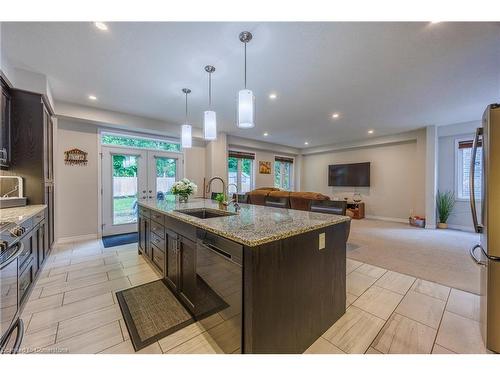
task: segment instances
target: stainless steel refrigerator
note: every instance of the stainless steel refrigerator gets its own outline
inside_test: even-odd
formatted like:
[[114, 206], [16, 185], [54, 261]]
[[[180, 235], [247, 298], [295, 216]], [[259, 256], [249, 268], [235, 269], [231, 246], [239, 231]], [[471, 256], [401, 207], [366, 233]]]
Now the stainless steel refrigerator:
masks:
[[[469, 180], [471, 210], [475, 231], [480, 234], [479, 243], [474, 245], [470, 251], [471, 256], [481, 269], [481, 287], [480, 291], [481, 299], [481, 329], [486, 346], [489, 350], [500, 353], [500, 104], [493, 104], [488, 106], [484, 113], [482, 121], [482, 128], [477, 128], [472, 150]], [[475, 184], [476, 155], [479, 148], [482, 148], [482, 169], [481, 188]], [[481, 214], [478, 218], [476, 201], [481, 204]]]

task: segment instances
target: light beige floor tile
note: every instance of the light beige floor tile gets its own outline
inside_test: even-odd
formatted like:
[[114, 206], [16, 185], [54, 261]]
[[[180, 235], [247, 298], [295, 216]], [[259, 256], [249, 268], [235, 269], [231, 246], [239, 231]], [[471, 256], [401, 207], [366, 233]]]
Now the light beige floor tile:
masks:
[[373, 285], [357, 299], [353, 304], [353, 305], [382, 319], [387, 320], [396, 308], [403, 296], [399, 294], [383, 288]]
[[100, 310], [94, 311], [66, 320], [60, 322], [58, 330], [57, 339], [58, 342], [77, 335], [81, 334], [99, 327], [107, 325], [122, 318], [122, 315], [119, 307], [115, 304]]
[[120, 258], [120, 262], [121, 262], [123, 268], [128, 268], [134, 266], [143, 265], [148, 263], [140, 256], [141, 257], [122, 258]]
[[183, 343], [175, 347], [166, 353], [171, 354], [218, 354], [216, 353], [222, 354], [223, 352], [218, 346], [212, 338], [206, 333], [202, 333]]
[[40, 352], [42, 348], [54, 344], [56, 339], [57, 325], [52, 325], [54, 326], [39, 331], [31, 334], [25, 334], [22, 342], [21, 351], [23, 353], [33, 353]]
[[136, 352], [135, 351], [132, 344], [130, 340], [127, 340], [123, 342], [107, 349], [99, 353], [102, 354], [162, 354], [162, 352], [158, 342], [152, 344]]
[[87, 277], [66, 282], [58, 282], [60, 283], [44, 286], [40, 297], [44, 297], [62, 293], [83, 287], [103, 282], [108, 281], [107, 274], [102, 272], [101, 274], [97, 274]]
[[367, 354], [374, 354], [378, 355], [382, 354], [382, 353], [372, 347], [371, 347], [364, 353]]
[[55, 284], [58, 284], [66, 281], [67, 274], [63, 273], [64, 274], [59, 274], [55, 276], [51, 277], [41, 277], [37, 279], [36, 284], [37, 287], [47, 286]]
[[237, 315], [228, 320], [225, 321], [207, 330], [211, 338], [213, 338], [220, 348], [224, 353], [232, 353], [236, 351], [241, 349], [241, 336], [237, 333], [241, 326], [241, 316]]
[[313, 343], [304, 353], [305, 354], [347, 354], [332, 344], [328, 341], [321, 337]]
[[375, 285], [392, 291], [397, 293], [404, 294], [408, 291], [416, 279], [413, 277], [392, 271], [388, 271], [381, 277], [376, 281]]
[[360, 296], [362, 294], [373, 284], [374, 284], [377, 279], [358, 272], [353, 270], [346, 278], [346, 286], [347, 292], [356, 296]]
[[456, 354], [456, 353], [441, 346], [437, 344], [435, 344], [433, 350], [432, 349], [432, 354]]
[[129, 275], [137, 274], [138, 273], [152, 271], [151, 266], [146, 263], [136, 265], [125, 268], [113, 270], [108, 272], [108, 276], [109, 280], [125, 277]]
[[133, 286], [135, 286], [147, 283], [152, 281], [157, 280], [161, 277], [155, 273], [155, 272], [151, 270], [152, 271], [146, 271], [135, 274], [129, 275], [128, 278]]
[[172, 349], [200, 334], [213, 327], [223, 322], [223, 319], [217, 314], [215, 314], [203, 320], [204, 323], [196, 322], [159, 340], [159, 343], [161, 347], [163, 352], [167, 352]]
[[29, 299], [25, 306], [23, 310], [23, 314], [37, 313], [45, 310], [49, 310], [58, 307], [62, 305], [63, 298], [63, 294], [55, 295], [43, 298], [35, 299]]
[[346, 312], [328, 331], [323, 334], [323, 337], [342, 350], [347, 353], [364, 353], [368, 348], [384, 324], [384, 320], [355, 307], [351, 305]]
[[49, 276], [54, 276], [61, 273], [65, 273], [69, 272], [76, 271], [88, 268], [104, 265], [104, 263], [103, 259], [94, 259], [92, 260], [83, 262], [78, 264], [74, 264], [66, 266], [58, 267], [51, 268], [50, 271]]
[[486, 353], [481, 334], [479, 322], [472, 320], [450, 312], [445, 311], [443, 318], [435, 343], [457, 353], [468, 353], [473, 354]]
[[430, 354], [432, 349], [437, 332], [438, 331], [418, 322], [398, 314], [393, 314], [372, 344], [375, 349], [386, 354]]
[[360, 262], [355, 260], [349, 259], [347, 257], [346, 262], [346, 274], [348, 274], [350, 273], [362, 265], [364, 264]]
[[106, 326], [101, 327], [77, 336], [58, 342], [48, 348], [53, 349], [57, 349], [63, 353], [80, 354], [93, 354], [118, 344], [122, 342], [123, 340], [120, 328], [118, 322], [114, 322]]
[[122, 267], [120, 263], [115, 263], [111, 264], [103, 265], [93, 267], [85, 268], [68, 272], [68, 281], [73, 280], [80, 278], [87, 277], [91, 275], [102, 273], [110, 271], [117, 269], [121, 269]]
[[450, 288], [436, 283], [424, 280], [418, 279], [413, 285], [411, 289], [416, 292], [430, 296], [445, 301], [448, 299], [449, 291], [450, 293]]
[[446, 310], [464, 317], [478, 321], [480, 320], [480, 296], [470, 293], [462, 291], [456, 289], [452, 289], [446, 306]]
[[[107, 293], [102, 295], [90, 298], [70, 304], [61, 306], [40, 312], [34, 313], [28, 328], [28, 332], [38, 330], [49, 326], [55, 323], [81, 315], [91, 311], [99, 310], [114, 304], [111, 293]], [[52, 298], [51, 296], [46, 298]]]
[[371, 277], [378, 278], [379, 278], [387, 271], [386, 269], [375, 266], [368, 264], [364, 264], [357, 268], [355, 272], [359, 272]]
[[104, 294], [108, 292], [115, 292], [121, 290], [126, 289], [132, 286], [128, 278], [124, 276], [124, 278], [108, 281], [76, 289], [65, 293], [63, 303], [64, 305], [69, 304], [92, 297]]
[[346, 295], [346, 307], [348, 307], [359, 297], [347, 292]]
[[396, 312], [407, 317], [434, 328], [438, 328], [445, 306], [445, 302], [421, 293], [414, 292], [410, 290], [400, 303], [396, 310]]

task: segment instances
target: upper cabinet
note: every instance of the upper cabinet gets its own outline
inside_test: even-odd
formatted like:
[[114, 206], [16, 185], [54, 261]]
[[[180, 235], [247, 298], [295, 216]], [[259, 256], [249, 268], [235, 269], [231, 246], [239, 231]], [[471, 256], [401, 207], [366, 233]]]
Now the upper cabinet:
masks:
[[10, 91], [8, 86], [0, 76], [1, 93], [0, 98], [0, 167], [4, 168], [8, 168], [10, 163], [11, 145], [10, 146], [11, 140], [11, 98]]

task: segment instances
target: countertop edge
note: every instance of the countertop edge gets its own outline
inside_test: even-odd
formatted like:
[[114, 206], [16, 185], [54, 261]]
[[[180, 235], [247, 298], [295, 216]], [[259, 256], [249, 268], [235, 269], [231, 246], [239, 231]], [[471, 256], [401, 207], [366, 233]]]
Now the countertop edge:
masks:
[[350, 217], [338, 215], [340, 218], [338, 221], [319, 224], [308, 227], [295, 230], [263, 238], [262, 240], [251, 241], [243, 239], [240, 237], [232, 236], [229, 232], [220, 231], [211, 227], [198, 222], [192, 221], [188, 217], [184, 218], [181, 214], [172, 214], [172, 213], [158, 208], [143, 202], [139, 202], [138, 204], [155, 211], [163, 214], [172, 218], [205, 230], [224, 237], [238, 243], [246, 246], [253, 247], [276, 241], [297, 235], [332, 226], [345, 222], [351, 221]]
[[[25, 206], [4, 208], [0, 209], [0, 217], [2, 221], [10, 221], [14, 222], [18, 225], [33, 217], [39, 213], [47, 208], [47, 205], [27, 205]], [[13, 210], [11, 211], [17, 210], [22, 211], [24, 210], [29, 212], [25, 214], [16, 215], [13, 214], [6, 216], [9, 218], [5, 220], [4, 216], [5, 210]], [[18, 218], [22, 215], [22, 219]], [[16, 216], [16, 218], [12, 217]]]

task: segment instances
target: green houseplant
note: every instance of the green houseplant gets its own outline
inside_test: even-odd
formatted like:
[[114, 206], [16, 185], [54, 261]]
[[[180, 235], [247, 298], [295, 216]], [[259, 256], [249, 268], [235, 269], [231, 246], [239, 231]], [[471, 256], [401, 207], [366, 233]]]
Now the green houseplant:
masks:
[[442, 192], [438, 191], [436, 200], [439, 219], [438, 228], [445, 229], [448, 227], [447, 221], [452, 212], [455, 205], [455, 198], [454, 193], [450, 191]]
[[226, 198], [225, 194], [221, 193], [220, 193], [215, 196], [215, 200], [218, 202], [219, 208], [220, 209], [225, 209], [226, 207]]

